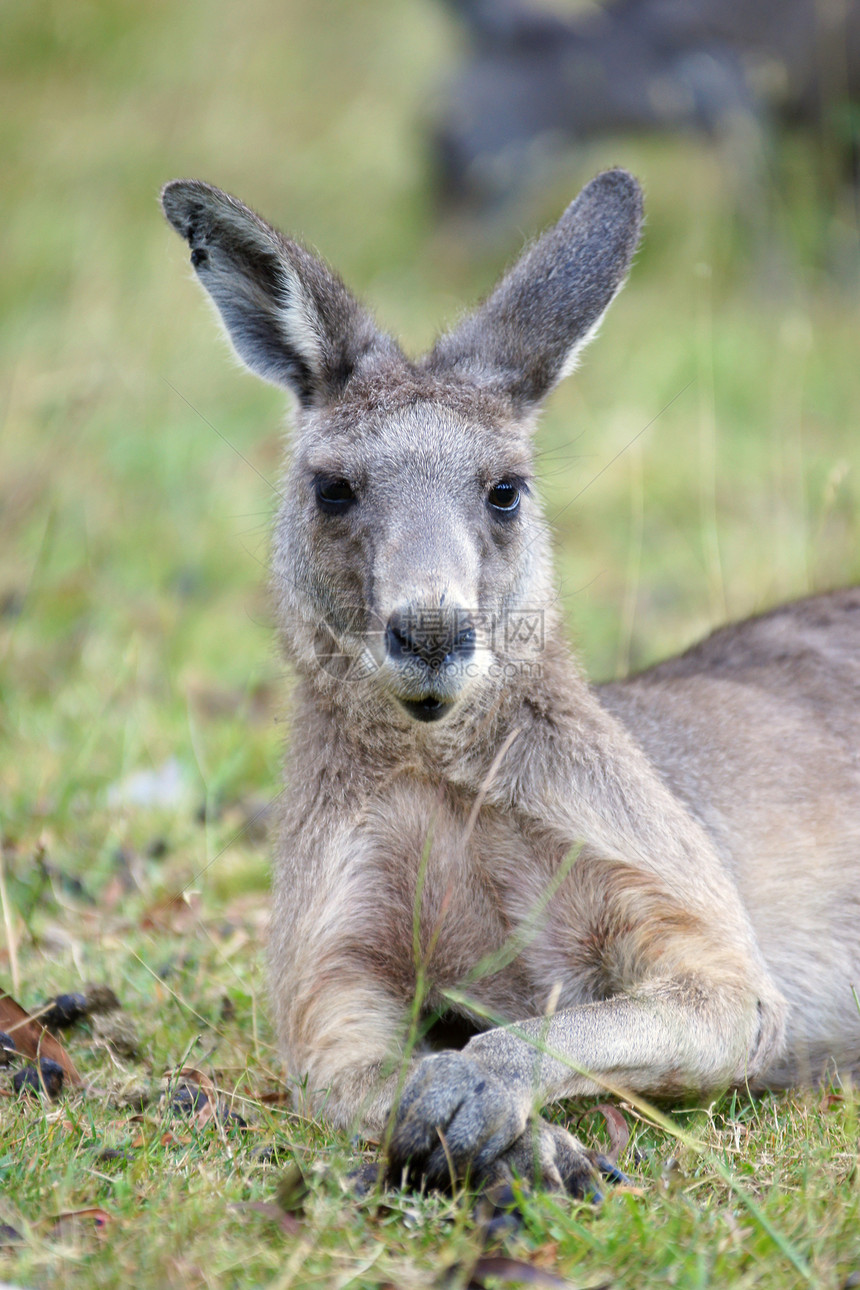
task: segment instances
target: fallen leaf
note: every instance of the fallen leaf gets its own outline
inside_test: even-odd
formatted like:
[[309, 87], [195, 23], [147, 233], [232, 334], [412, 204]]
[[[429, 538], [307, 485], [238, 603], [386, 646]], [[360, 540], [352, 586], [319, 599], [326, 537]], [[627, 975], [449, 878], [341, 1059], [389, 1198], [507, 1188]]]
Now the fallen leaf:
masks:
[[206, 1093], [195, 1084], [184, 1082], [170, 1085], [168, 1109], [171, 1113], [194, 1118], [198, 1125], [202, 1125], [212, 1119], [214, 1114], [211, 1103]]
[[534, 1251], [535, 1265], [549, 1270], [557, 1264], [559, 1247], [558, 1241], [551, 1241], [542, 1245]]
[[269, 1091], [256, 1095], [255, 1100], [263, 1105], [275, 1106], [292, 1105], [292, 1095], [286, 1090], [281, 1089], [279, 1090]]
[[99, 898], [100, 907], [103, 911], [112, 912], [127, 898], [129, 890], [129, 884], [117, 875], [112, 875], [100, 891]]
[[630, 1131], [625, 1118], [618, 1108], [611, 1104], [599, 1104], [583, 1112], [577, 1121], [577, 1128], [587, 1116], [599, 1112], [603, 1117], [606, 1123], [610, 1141], [610, 1151], [602, 1153], [612, 1166], [617, 1165], [617, 1161], [629, 1142]]
[[62, 1067], [66, 1079], [71, 1085], [82, 1086], [82, 1079], [61, 1043], [4, 991], [0, 990], [0, 1029], [11, 1035], [18, 1051], [27, 1057], [36, 1060], [44, 1056]]
[[86, 1222], [87, 1224], [91, 1223], [101, 1234], [112, 1220], [112, 1216], [105, 1210], [99, 1207], [88, 1207], [77, 1210], [64, 1212], [54, 1217], [51, 1221], [50, 1235], [61, 1235], [66, 1228]]
[[189, 1145], [193, 1140], [192, 1136], [187, 1134], [176, 1134], [171, 1131], [166, 1131], [160, 1138], [161, 1145]]
[[[479, 1258], [472, 1269], [467, 1285], [467, 1290], [474, 1288], [483, 1289], [489, 1279], [516, 1284], [524, 1284], [545, 1287], [549, 1290], [571, 1290], [571, 1283], [543, 1269], [515, 1258], [504, 1256], [484, 1256]], [[593, 1287], [593, 1290], [608, 1290], [608, 1286]]]
[[165, 1078], [169, 1080], [188, 1080], [197, 1084], [214, 1099], [216, 1095], [215, 1085], [210, 1077], [196, 1068], [185, 1066], [175, 1069], [168, 1069], [165, 1073]]
[[147, 909], [142, 916], [139, 924], [142, 929], [180, 933], [186, 930], [198, 920], [201, 901], [197, 892], [184, 892], [162, 898]]
[[[161, 1145], [178, 1145], [182, 1146], [190, 1144], [194, 1139], [189, 1135], [176, 1135], [170, 1129], [158, 1135]], [[129, 1145], [130, 1150], [143, 1147], [153, 1140], [155, 1135], [145, 1135], [139, 1132]], [[155, 1131], [155, 1125], [149, 1125]], [[144, 1117], [132, 1117], [142, 1119]]]
[[251, 1127], [239, 1113], [233, 1110], [226, 1099], [221, 1097], [212, 1079], [196, 1068], [184, 1067], [175, 1071], [167, 1072], [169, 1104], [171, 1110], [181, 1113], [192, 1114], [199, 1128], [213, 1121], [217, 1121], [226, 1126], [247, 1129]]
[[302, 1224], [294, 1214], [285, 1211], [275, 1202], [235, 1202], [228, 1207], [235, 1212], [256, 1212], [276, 1222], [283, 1232], [289, 1235], [296, 1235], [302, 1230]]

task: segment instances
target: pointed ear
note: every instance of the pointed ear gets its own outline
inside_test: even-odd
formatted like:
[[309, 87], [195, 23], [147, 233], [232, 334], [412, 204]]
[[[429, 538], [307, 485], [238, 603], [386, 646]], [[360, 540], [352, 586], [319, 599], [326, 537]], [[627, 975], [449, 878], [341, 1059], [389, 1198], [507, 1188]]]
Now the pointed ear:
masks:
[[554, 227], [546, 232], [506, 275], [485, 302], [451, 333], [441, 338], [427, 360], [432, 371], [450, 370], [505, 391], [523, 411], [539, 402], [555, 384], [575, 367], [579, 352], [593, 336], [605, 311], [623, 284], [639, 239], [642, 219], [641, 189], [628, 172], [616, 169], [600, 174], [585, 187]]
[[199, 180], [178, 180], [167, 184], [160, 195], [163, 211], [170, 224], [188, 241], [196, 274], [216, 306], [238, 356], [253, 372], [274, 384], [291, 389], [305, 407], [326, 402], [340, 394], [362, 357], [378, 347], [394, 349], [394, 343], [378, 331], [368, 313], [356, 302], [339, 278], [305, 249], [281, 235], [235, 198]]

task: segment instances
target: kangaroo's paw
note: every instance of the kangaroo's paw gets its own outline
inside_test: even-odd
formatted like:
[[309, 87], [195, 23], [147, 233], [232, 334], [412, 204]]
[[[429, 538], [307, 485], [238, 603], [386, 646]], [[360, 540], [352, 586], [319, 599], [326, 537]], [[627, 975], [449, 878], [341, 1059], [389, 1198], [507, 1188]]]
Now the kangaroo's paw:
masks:
[[503, 1185], [516, 1178], [531, 1185], [565, 1193], [579, 1199], [587, 1199], [597, 1203], [602, 1199], [599, 1183], [600, 1158], [586, 1148], [563, 1127], [549, 1123], [538, 1116], [531, 1116], [522, 1134], [482, 1171], [482, 1182], [489, 1187]]
[[432, 1186], [449, 1186], [468, 1172], [481, 1179], [493, 1163], [523, 1134], [528, 1117], [528, 1099], [462, 1052], [444, 1052], [422, 1060], [408, 1082], [397, 1109], [389, 1149], [389, 1169], [393, 1178], [406, 1169], [412, 1179], [423, 1177]]

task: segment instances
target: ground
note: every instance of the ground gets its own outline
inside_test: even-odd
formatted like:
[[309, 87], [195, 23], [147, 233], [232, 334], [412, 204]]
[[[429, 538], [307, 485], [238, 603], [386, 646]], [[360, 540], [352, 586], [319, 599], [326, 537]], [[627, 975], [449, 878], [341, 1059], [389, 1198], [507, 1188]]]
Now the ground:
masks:
[[[730, 160], [703, 142], [617, 139], [589, 146], [487, 235], [439, 217], [423, 138], [442, 70], [458, 49], [441, 4], [378, 0], [332, 10], [308, 0], [129, 5], [14, 0], [4, 8], [0, 314], [0, 816], [2, 923], [0, 982], [26, 1009], [92, 981], [111, 985], [140, 1041], [136, 1056], [118, 1056], [84, 1020], [63, 1039], [90, 1091], [67, 1089], [57, 1101], [11, 1096], [12, 1070], [0, 1070], [0, 1225], [0, 1275], [19, 1286], [399, 1286], [492, 1284], [481, 1246], [580, 1286], [847, 1286], [860, 1271], [859, 1098], [840, 1089], [753, 1100], [741, 1095], [658, 1119], [644, 1108], [621, 1107], [632, 1136], [621, 1162], [632, 1184], [608, 1189], [602, 1207], [524, 1195], [518, 1227], [489, 1239], [472, 1195], [354, 1197], [343, 1177], [372, 1151], [272, 1100], [282, 1081], [267, 1013], [264, 962], [268, 869], [264, 806], [279, 792], [285, 671], [275, 652], [264, 574], [282, 445], [283, 400], [233, 365], [155, 200], [163, 181], [186, 173], [219, 183], [320, 249], [413, 350], [426, 345], [598, 168], [625, 163], [644, 181], [649, 224], [631, 279], [578, 374], [553, 397], [539, 434], [539, 463], [569, 627], [592, 676], [611, 678], [682, 647], [716, 624], [803, 593], [860, 579], [860, 454], [856, 211], [817, 139], [786, 137], [766, 162], [756, 202], [740, 200]], [[213, 1120], [177, 1109], [164, 1073], [190, 1067], [215, 1080], [235, 1115]], [[599, 1143], [601, 1117], [588, 1115], [579, 1133]], [[589, 1109], [585, 1102], [558, 1111], [571, 1124]]]

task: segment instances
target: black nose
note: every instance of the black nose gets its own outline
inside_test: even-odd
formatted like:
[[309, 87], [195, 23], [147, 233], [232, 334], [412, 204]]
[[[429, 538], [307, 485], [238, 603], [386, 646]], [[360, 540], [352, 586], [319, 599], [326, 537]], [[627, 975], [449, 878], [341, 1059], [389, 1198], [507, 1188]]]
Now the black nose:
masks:
[[386, 631], [386, 644], [389, 657], [396, 660], [420, 659], [430, 668], [437, 669], [455, 662], [468, 660], [475, 651], [475, 627], [464, 611], [432, 609], [395, 611], [389, 618]]

